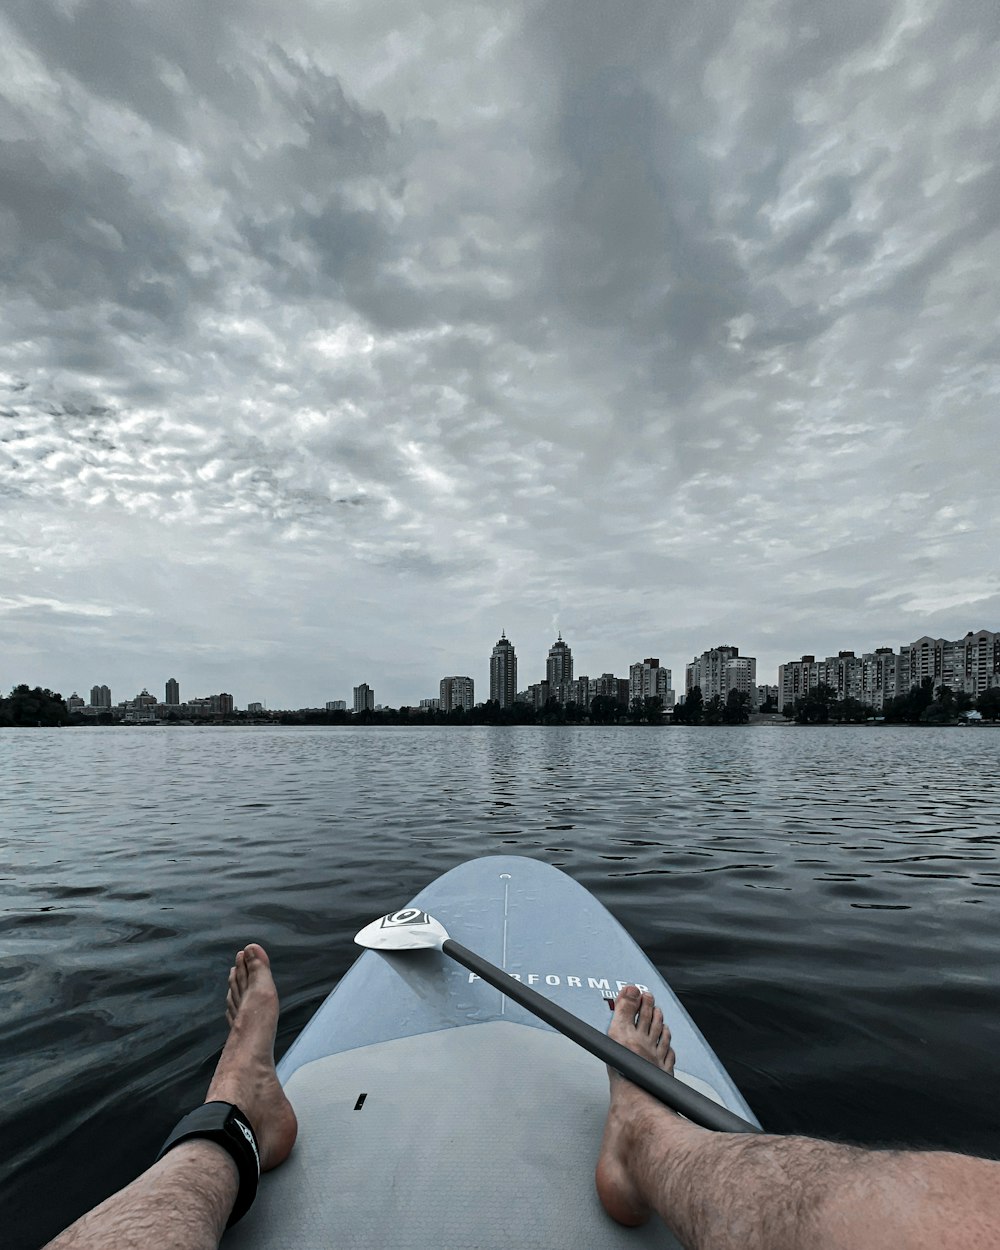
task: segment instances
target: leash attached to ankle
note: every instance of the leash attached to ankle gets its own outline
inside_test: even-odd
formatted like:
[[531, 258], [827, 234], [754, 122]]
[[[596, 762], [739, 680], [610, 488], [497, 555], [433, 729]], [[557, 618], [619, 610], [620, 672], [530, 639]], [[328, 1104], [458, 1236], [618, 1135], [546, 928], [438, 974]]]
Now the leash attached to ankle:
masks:
[[169, 1151], [183, 1142], [202, 1137], [225, 1148], [236, 1164], [239, 1175], [239, 1189], [227, 1227], [234, 1225], [249, 1209], [255, 1199], [260, 1175], [260, 1158], [256, 1136], [246, 1115], [234, 1104], [223, 1102], [209, 1102], [200, 1106], [180, 1120], [166, 1140], [156, 1157], [156, 1163]]

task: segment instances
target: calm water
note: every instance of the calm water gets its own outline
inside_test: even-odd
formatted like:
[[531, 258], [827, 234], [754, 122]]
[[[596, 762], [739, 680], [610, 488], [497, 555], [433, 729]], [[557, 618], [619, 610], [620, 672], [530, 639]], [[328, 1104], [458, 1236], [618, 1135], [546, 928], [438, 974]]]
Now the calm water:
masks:
[[479, 729], [89, 729], [0, 732], [0, 1089], [0, 1226], [11, 1249], [35, 1246], [142, 1169], [178, 1116], [200, 1099], [224, 1036], [224, 980], [234, 948], [256, 938], [269, 947], [284, 1003], [278, 1049], [284, 1049], [355, 958], [351, 937], [363, 922], [404, 902], [430, 879], [468, 857], [500, 851], [536, 856], [567, 870], [607, 904], [668, 976], [768, 1129], [809, 1132], [863, 1142], [911, 1142], [995, 1154], [1000, 1150], [1000, 989], [1000, 731], [890, 728], [616, 729]]

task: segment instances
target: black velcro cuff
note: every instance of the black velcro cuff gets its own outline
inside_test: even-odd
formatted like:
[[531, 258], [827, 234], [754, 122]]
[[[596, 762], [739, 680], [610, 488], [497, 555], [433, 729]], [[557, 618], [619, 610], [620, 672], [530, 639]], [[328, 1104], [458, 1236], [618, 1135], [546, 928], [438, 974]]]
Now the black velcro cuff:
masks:
[[215, 1142], [227, 1150], [236, 1164], [239, 1176], [239, 1190], [226, 1227], [231, 1227], [250, 1209], [256, 1195], [260, 1174], [260, 1156], [256, 1136], [248, 1119], [233, 1103], [211, 1102], [200, 1106], [180, 1120], [166, 1140], [157, 1156], [156, 1163], [170, 1150], [185, 1141], [202, 1138]]

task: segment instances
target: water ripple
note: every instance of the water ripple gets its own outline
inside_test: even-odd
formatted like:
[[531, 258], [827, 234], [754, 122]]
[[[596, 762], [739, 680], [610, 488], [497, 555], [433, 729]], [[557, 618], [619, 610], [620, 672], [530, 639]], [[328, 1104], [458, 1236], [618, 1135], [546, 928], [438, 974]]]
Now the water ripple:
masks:
[[1000, 1013], [994, 973], [1000, 944], [992, 891], [1000, 887], [1000, 790], [997, 733], [903, 730], [478, 729], [136, 729], [0, 732], [6, 835], [0, 853], [0, 1122], [5, 1148], [0, 1177], [6, 1245], [33, 1247], [137, 1171], [181, 1111], [201, 1097], [224, 1034], [222, 987], [234, 948], [255, 937], [270, 948], [284, 1000], [278, 1047], [286, 1047], [355, 956], [351, 936], [364, 920], [399, 905], [434, 876], [468, 857], [505, 850], [538, 856], [569, 871], [614, 911], [672, 982], [768, 1127], [882, 1142], [908, 1141], [978, 1151], [994, 1150]]

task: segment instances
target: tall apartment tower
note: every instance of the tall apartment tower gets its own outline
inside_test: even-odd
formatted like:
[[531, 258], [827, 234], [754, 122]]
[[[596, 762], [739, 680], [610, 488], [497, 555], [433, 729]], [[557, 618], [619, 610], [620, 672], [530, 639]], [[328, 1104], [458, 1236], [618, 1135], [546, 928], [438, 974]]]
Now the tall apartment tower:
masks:
[[788, 705], [794, 705], [797, 699], [803, 698], [821, 682], [820, 673], [821, 665], [817, 664], [815, 654], [802, 655], [801, 660], [788, 662], [778, 667], [778, 707], [782, 710]]
[[109, 709], [111, 708], [111, 691], [107, 685], [95, 686], [91, 688], [90, 706], [95, 707]]
[[1000, 632], [981, 630], [976, 632], [969, 631], [962, 640], [955, 643], [954, 679], [956, 687], [976, 698], [988, 689], [1000, 686]]
[[505, 708], [512, 706], [516, 699], [517, 689], [517, 660], [513, 645], [503, 632], [501, 638], [493, 649], [490, 662], [490, 698]]
[[648, 657], [637, 663], [630, 666], [630, 699], [653, 697], [658, 698], [663, 709], [672, 709], [675, 701], [675, 693], [672, 687], [672, 677], [671, 670], [661, 666], [658, 657]]
[[472, 678], [467, 676], [451, 676], [440, 679], [440, 688], [439, 706], [442, 711], [449, 712], [456, 708], [460, 708], [470, 712], [474, 706], [474, 683]]
[[573, 659], [571, 649], [563, 640], [560, 632], [557, 640], [549, 650], [546, 667], [546, 680], [548, 684], [550, 696], [556, 698], [561, 704], [570, 701], [570, 684], [573, 680]]
[[164, 701], [166, 705], [176, 706], [180, 704], [179, 691], [179, 684], [176, 679], [171, 678], [166, 681], [165, 688], [165, 697]]
[[367, 710], [374, 710], [375, 702], [374, 690], [366, 683], [362, 683], [358, 686], [353, 688], [353, 708], [356, 714]]
[[688, 696], [696, 685], [700, 688], [705, 702], [717, 695], [725, 700], [731, 690], [735, 689], [750, 695], [752, 707], [756, 705], [756, 658], [740, 656], [738, 648], [733, 646], [719, 646], [703, 653], [686, 666], [685, 691]]

